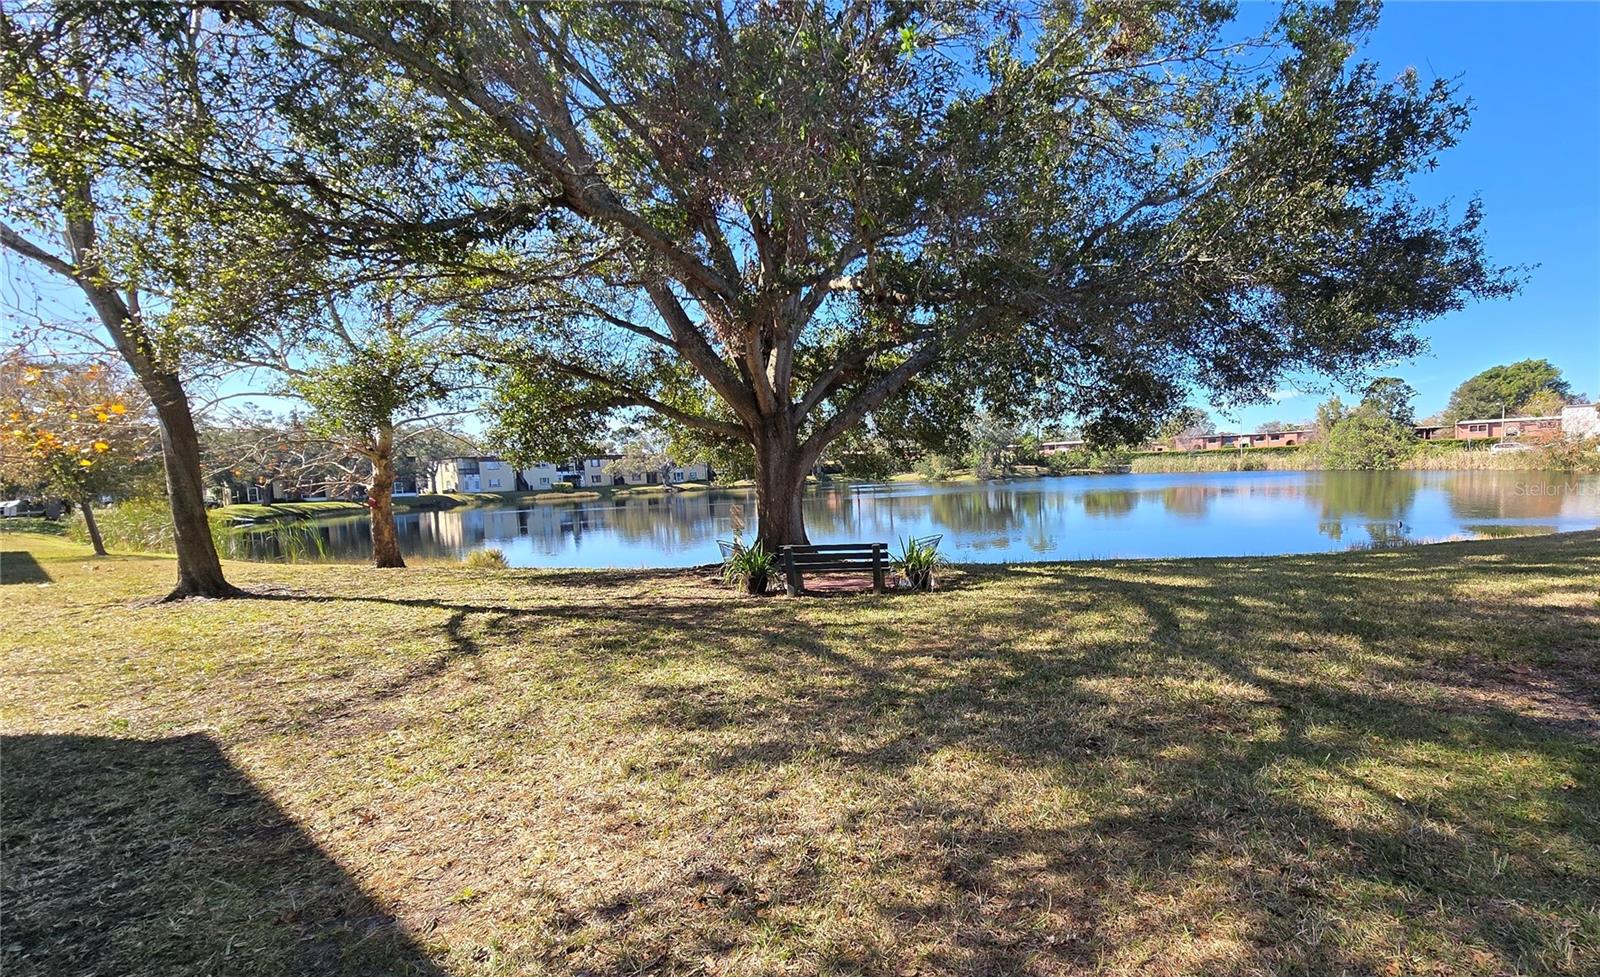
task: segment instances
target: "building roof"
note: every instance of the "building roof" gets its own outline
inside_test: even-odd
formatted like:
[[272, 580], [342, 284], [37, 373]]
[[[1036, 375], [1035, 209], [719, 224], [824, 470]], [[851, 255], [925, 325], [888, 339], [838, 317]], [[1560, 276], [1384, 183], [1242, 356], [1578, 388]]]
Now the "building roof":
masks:
[[1459, 424], [1470, 424], [1507, 422], [1518, 421], [1552, 421], [1559, 422], [1561, 419], [1560, 415], [1545, 415], [1543, 416], [1520, 416], [1497, 418], [1462, 419], [1455, 422]]

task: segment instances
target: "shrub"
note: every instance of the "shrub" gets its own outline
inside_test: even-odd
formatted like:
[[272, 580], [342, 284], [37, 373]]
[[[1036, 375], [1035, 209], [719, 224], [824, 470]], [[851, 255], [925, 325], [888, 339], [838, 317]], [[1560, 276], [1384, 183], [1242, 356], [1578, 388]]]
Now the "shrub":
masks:
[[487, 548], [470, 552], [461, 562], [462, 566], [474, 569], [508, 569], [510, 565], [503, 551], [498, 548]]
[[1326, 470], [1396, 470], [1416, 452], [1419, 443], [1411, 429], [1375, 411], [1359, 409], [1339, 419], [1316, 448]]
[[[322, 533], [311, 520], [267, 521], [246, 526], [237, 525], [221, 517], [213, 517], [209, 523], [215, 547], [221, 557], [229, 559], [262, 559], [296, 562], [328, 558], [327, 545]], [[97, 524], [107, 549], [137, 552], [174, 552], [172, 516], [164, 498], [140, 498], [127, 500], [95, 511]], [[81, 512], [75, 512], [66, 525], [66, 536], [87, 544], [88, 536]]]
[[1090, 448], [1085, 447], [1044, 455], [1045, 462], [1052, 474], [1063, 475], [1085, 470], [1098, 471], [1121, 468], [1129, 465], [1133, 458], [1133, 453], [1126, 448]]
[[67, 534], [68, 526], [63, 521], [37, 517], [8, 517], [0, 520], [0, 532], [14, 532], [61, 536]]
[[329, 554], [324, 536], [312, 520], [297, 519], [273, 521], [236, 528], [216, 522], [212, 523], [213, 536], [220, 556], [231, 559], [256, 559], [292, 563], [327, 559]]
[[954, 470], [954, 466], [949, 458], [943, 455], [935, 453], [929, 453], [916, 461], [914, 468], [917, 474], [928, 480], [943, 480], [949, 478]]
[[1226, 449], [1187, 453], [1175, 452], [1142, 454], [1134, 458], [1130, 470], [1135, 473], [1204, 473], [1208, 472], [1317, 470], [1322, 466], [1315, 447], [1274, 448]]
[[1545, 469], [1574, 472], [1600, 472], [1600, 439], [1581, 439], [1567, 436], [1547, 444], [1532, 453], [1538, 455]]
[[770, 576], [777, 568], [777, 554], [766, 550], [759, 540], [747, 548], [740, 545], [736, 537], [734, 547], [724, 564], [722, 574], [724, 581], [730, 584], [743, 584], [750, 594], [764, 593]]
[[893, 567], [906, 578], [914, 590], [928, 590], [933, 586], [933, 575], [935, 570], [947, 562], [943, 555], [938, 552], [937, 542], [931, 539], [927, 540], [907, 539], [901, 538], [901, 554], [893, 560]]

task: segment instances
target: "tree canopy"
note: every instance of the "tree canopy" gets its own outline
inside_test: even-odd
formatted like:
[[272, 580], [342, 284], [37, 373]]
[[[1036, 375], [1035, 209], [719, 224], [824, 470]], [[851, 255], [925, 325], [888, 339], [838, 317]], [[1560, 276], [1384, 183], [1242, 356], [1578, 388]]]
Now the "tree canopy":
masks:
[[1380, 377], [1373, 380], [1365, 389], [1360, 406], [1407, 428], [1415, 423], [1414, 401], [1417, 395], [1416, 389], [1398, 377]]
[[1364, 401], [1358, 408], [1338, 418], [1315, 448], [1323, 467], [1329, 470], [1393, 470], [1417, 450], [1418, 441], [1410, 427], [1388, 415], [1375, 403]]
[[[148, 167], [195, 176], [238, 198], [237, 214], [272, 214], [290, 241], [363, 270], [435, 276], [457, 292], [459, 314], [496, 341], [485, 351], [507, 371], [514, 440], [531, 451], [587, 437], [611, 412], [644, 407], [710, 448], [748, 452], [758, 488], [761, 538], [771, 546], [806, 539], [798, 498], [804, 476], [832, 442], [860, 427], [896, 441], [947, 442], [975, 410], [1079, 416], [1093, 438], [1134, 442], [1199, 386], [1220, 402], [1259, 400], [1286, 369], [1354, 377], [1375, 362], [1416, 352], [1416, 324], [1512, 286], [1483, 256], [1476, 200], [1456, 210], [1415, 200], [1407, 181], [1453, 144], [1469, 118], [1453, 82], [1384, 77], [1354, 55], [1378, 13], [1370, 2], [1288, 7], [1260, 37], [1237, 38], [1227, 3], [667, 3], [382, 5], [294, 0], [278, 5], [230, 5], [219, 43], [183, 48], [198, 65], [176, 79], [212, 92], [206, 140], [175, 138], [123, 116], [112, 127]], [[142, 16], [190, 19], [189, 7], [148, 5]]]
[[1565, 403], [1572, 393], [1571, 385], [1563, 378], [1560, 370], [1546, 359], [1526, 359], [1515, 363], [1491, 367], [1464, 381], [1452, 392], [1443, 416], [1446, 424], [1453, 424], [1461, 419], [1525, 415], [1531, 412], [1543, 413], [1553, 406]]
[[16, 348], [0, 358], [0, 414], [5, 422], [0, 441], [0, 485], [61, 496], [81, 507], [95, 552], [105, 556], [105, 550], [91, 508], [99, 496], [123, 494], [155, 450], [155, 433], [148, 416], [149, 402], [127, 373], [102, 362], [75, 363], [35, 358]]

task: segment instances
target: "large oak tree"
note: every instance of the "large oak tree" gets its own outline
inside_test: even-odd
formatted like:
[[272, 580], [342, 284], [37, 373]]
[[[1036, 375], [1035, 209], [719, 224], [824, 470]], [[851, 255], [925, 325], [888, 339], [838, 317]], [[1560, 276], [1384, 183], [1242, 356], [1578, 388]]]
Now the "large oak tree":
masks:
[[203, 78], [230, 80], [241, 123], [200, 149], [148, 137], [149, 160], [206, 177], [299, 224], [305, 244], [354, 260], [439, 272], [461, 290], [461, 314], [495, 333], [492, 355], [509, 364], [537, 407], [523, 421], [556, 442], [606, 411], [644, 407], [712, 445], [746, 444], [753, 455], [761, 538], [769, 547], [805, 540], [799, 488], [828, 444], [859, 428], [931, 439], [958, 429], [975, 405], [1078, 414], [1096, 437], [1136, 437], [1200, 385], [1221, 399], [1255, 399], [1290, 369], [1352, 377], [1376, 362], [1416, 352], [1415, 324], [1510, 286], [1482, 257], [1478, 206], [1422, 205], [1406, 187], [1468, 124], [1467, 106], [1451, 82], [1383, 77], [1354, 55], [1377, 10], [1366, 2], [1290, 8], [1260, 37], [1243, 37], [1223, 3], [522, 3], [381, 4], [296, 0], [282, 4], [226, 4], [247, 61], [213, 65]]

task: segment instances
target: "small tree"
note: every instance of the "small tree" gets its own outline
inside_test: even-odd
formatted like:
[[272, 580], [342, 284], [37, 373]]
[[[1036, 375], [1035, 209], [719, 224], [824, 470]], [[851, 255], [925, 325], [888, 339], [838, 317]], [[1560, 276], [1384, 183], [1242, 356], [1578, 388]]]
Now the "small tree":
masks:
[[1326, 439], [1337, 425], [1350, 413], [1339, 397], [1334, 396], [1318, 406], [1314, 423], [1315, 432], [1319, 440]]
[[1215, 423], [1205, 411], [1191, 407], [1183, 407], [1171, 415], [1159, 428], [1156, 435], [1158, 440], [1171, 441], [1214, 434], [1216, 430]]
[[669, 450], [670, 438], [664, 431], [646, 424], [629, 426], [618, 435], [617, 442], [619, 457], [608, 462], [604, 469], [607, 474], [624, 477], [632, 476], [647, 477], [654, 474], [659, 482], [666, 485], [669, 481], [669, 474], [674, 462]]
[[1333, 426], [1318, 448], [1323, 467], [1332, 470], [1391, 470], [1399, 467], [1415, 450], [1418, 442], [1411, 428], [1396, 421], [1378, 410], [1363, 406], [1340, 418]]
[[1518, 406], [1518, 414], [1526, 416], [1549, 416], [1558, 415], [1569, 402], [1573, 402], [1576, 398], [1562, 394], [1555, 389], [1545, 388], [1529, 396]]
[[968, 448], [968, 460], [978, 478], [1004, 477], [1008, 474], [1013, 455], [1014, 448], [1021, 436], [1018, 426], [1011, 420], [995, 412], [986, 410], [973, 417], [967, 426]]
[[1399, 377], [1380, 377], [1370, 382], [1364, 392], [1361, 408], [1386, 418], [1401, 426], [1410, 427], [1416, 423], [1413, 405], [1417, 391]]
[[94, 513], [95, 499], [104, 494], [116, 494], [127, 485], [132, 469], [149, 456], [153, 433], [143, 416], [148, 405], [127, 376], [100, 362], [76, 367], [56, 362], [34, 360], [15, 350], [0, 361], [0, 410], [5, 422], [5, 450], [0, 452], [0, 480], [61, 495], [79, 507], [95, 554], [107, 555]]
[[32, 7], [15, 15], [0, 9], [0, 105], [8, 147], [0, 190], [7, 220], [0, 224], [0, 245], [80, 292], [103, 330], [151, 402], [160, 436], [179, 577], [167, 600], [196, 596], [227, 598], [242, 594], [224, 578], [206, 510], [197, 431], [184, 381], [185, 355], [196, 347], [194, 335], [171, 309], [178, 292], [171, 271], [185, 272], [183, 257], [196, 225], [204, 222], [205, 207], [178, 169], [163, 169], [129, 151], [128, 143], [151, 133], [194, 147], [206, 142], [212, 120], [195, 95], [201, 90], [193, 56], [201, 48], [198, 17], [163, 17], [151, 6], [107, 4]]
[[874, 429], [865, 427], [849, 432], [833, 444], [827, 457], [844, 477], [874, 481], [883, 481], [911, 466], [911, 461], [897, 444]]
[[326, 328], [310, 333], [315, 338], [298, 346], [288, 337], [275, 360], [245, 359], [248, 364], [276, 370], [284, 377], [284, 391], [303, 400], [312, 409], [304, 429], [326, 445], [314, 463], [345, 473], [349, 480], [364, 484], [371, 517], [374, 565], [383, 568], [405, 567], [392, 511], [398, 459], [407, 443], [438, 427], [441, 420], [460, 412], [459, 396], [472, 385], [472, 373], [464, 367], [451, 325], [424, 301], [391, 287], [363, 289], [347, 303], [327, 302]]

